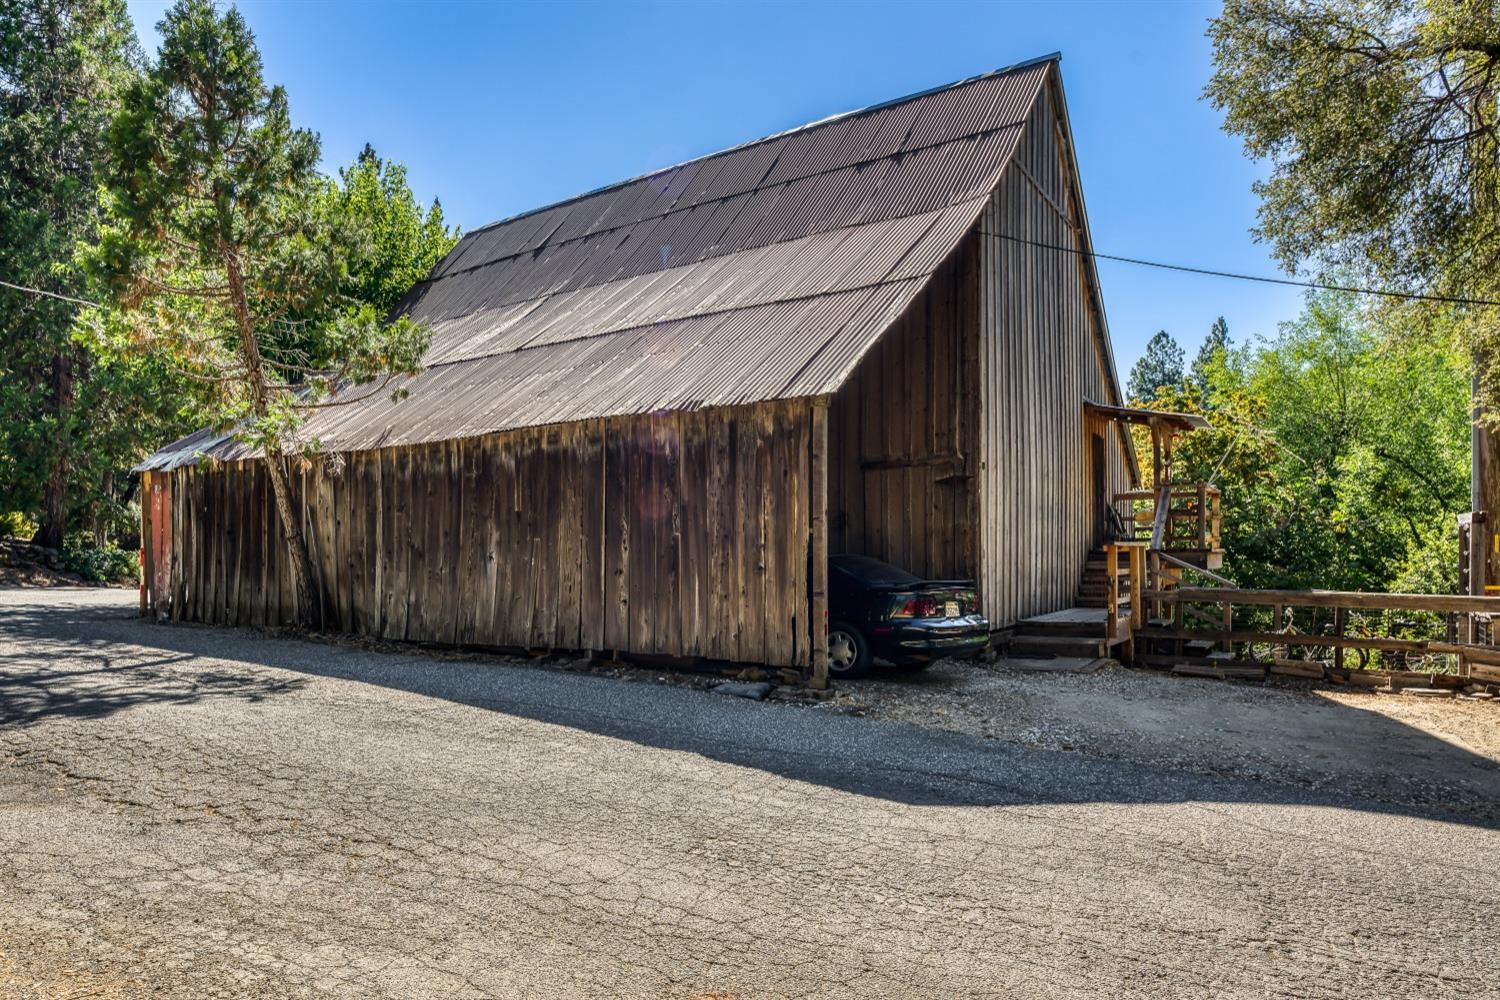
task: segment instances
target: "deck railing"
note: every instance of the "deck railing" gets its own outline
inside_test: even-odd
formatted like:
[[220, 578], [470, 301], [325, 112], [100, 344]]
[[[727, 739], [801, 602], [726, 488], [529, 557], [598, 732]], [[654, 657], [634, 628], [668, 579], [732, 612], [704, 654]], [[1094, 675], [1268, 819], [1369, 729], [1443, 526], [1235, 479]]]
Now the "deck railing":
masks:
[[1107, 590], [1105, 599], [1106, 615], [1106, 638], [1113, 643], [1119, 641], [1129, 642], [1136, 631], [1145, 624], [1145, 601], [1147, 550], [1147, 542], [1114, 542], [1103, 545], [1106, 569]]
[[1221, 552], [1222, 504], [1219, 488], [1205, 483], [1165, 485], [1155, 490], [1144, 489], [1121, 492], [1113, 495], [1117, 505], [1129, 504], [1128, 513], [1121, 514], [1126, 526], [1125, 540], [1150, 542], [1153, 548], [1177, 551]]
[[[1326, 676], [1331, 669], [1343, 680], [1355, 680], [1361, 669], [1372, 668], [1457, 682], [1469, 679], [1500, 683], [1500, 650], [1472, 622], [1500, 614], [1500, 597], [1323, 591], [1296, 591], [1184, 586], [1146, 591], [1146, 601], [1169, 612], [1135, 629], [1136, 661], [1148, 666], [1195, 667], [1222, 674], [1273, 672], [1308, 677]], [[1204, 646], [1217, 646], [1217, 652], [1203, 651]]]

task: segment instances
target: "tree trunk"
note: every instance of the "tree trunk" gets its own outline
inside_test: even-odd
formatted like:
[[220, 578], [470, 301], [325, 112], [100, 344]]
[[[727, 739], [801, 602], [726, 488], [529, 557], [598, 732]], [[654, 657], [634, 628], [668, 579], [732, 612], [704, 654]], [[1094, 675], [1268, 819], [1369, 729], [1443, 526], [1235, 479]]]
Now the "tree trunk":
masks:
[[53, 402], [58, 424], [57, 436], [54, 442], [55, 454], [45, 487], [41, 523], [34, 541], [48, 548], [62, 549], [67, 523], [67, 481], [69, 469], [69, 452], [66, 426], [74, 395], [74, 350], [70, 344], [53, 357], [52, 372]]
[[[298, 624], [321, 626], [320, 605], [314, 598], [315, 572], [301, 528], [300, 518], [292, 508], [283, 456], [271, 441], [266, 443], [266, 462], [276, 508], [291, 559]], [[226, 245], [221, 248], [240, 337], [240, 351], [252, 392], [252, 415], [263, 419], [269, 410], [269, 388], [249, 311], [243, 276], [236, 250]]]
[[266, 460], [275, 503], [283, 531], [286, 536], [292, 563], [298, 623], [315, 626], [321, 625], [320, 607], [313, 594], [314, 570], [300, 526], [300, 519], [291, 507], [284, 456], [267, 454]]
[[1488, 540], [1489, 532], [1494, 530], [1495, 519], [1500, 516], [1500, 429], [1484, 412], [1479, 402], [1479, 379], [1476, 374], [1473, 385], [1474, 398], [1471, 434], [1471, 511], [1485, 513], [1486, 517], [1476, 523], [1475, 530], [1485, 531], [1483, 542], [1474, 553], [1477, 562], [1482, 557], [1482, 564], [1470, 567], [1471, 592], [1483, 594], [1483, 586], [1496, 582], [1490, 544]]

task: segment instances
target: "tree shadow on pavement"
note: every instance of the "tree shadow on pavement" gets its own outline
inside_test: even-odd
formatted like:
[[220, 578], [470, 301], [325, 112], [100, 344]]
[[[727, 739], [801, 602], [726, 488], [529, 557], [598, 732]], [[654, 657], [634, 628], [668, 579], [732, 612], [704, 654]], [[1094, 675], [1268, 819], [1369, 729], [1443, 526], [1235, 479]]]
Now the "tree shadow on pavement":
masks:
[[[0, 654], [0, 727], [32, 724], [50, 715], [98, 716], [147, 701], [187, 703], [209, 698], [263, 699], [298, 689], [312, 677], [347, 679], [662, 749], [689, 753], [855, 794], [927, 806], [1214, 802], [1322, 806], [1443, 820], [1500, 830], [1500, 769], [1495, 762], [1383, 715], [1327, 701], [1328, 710], [1355, 716], [1339, 729], [1360, 732], [1359, 743], [1328, 748], [1334, 754], [1374, 754], [1397, 740], [1412, 753], [1430, 793], [1416, 795], [1407, 788], [1346, 794], [1332, 782], [1313, 785], [1268, 772], [1255, 780], [1146, 763], [1038, 749], [899, 723], [852, 717], [823, 710], [732, 698], [692, 689], [530, 667], [516, 661], [443, 659], [415, 653], [388, 653], [232, 629], [147, 623], [127, 605], [91, 606], [53, 601], [23, 602], [12, 598], [0, 611]], [[301, 679], [263, 673], [255, 667], [295, 672]], [[38, 669], [49, 658], [67, 663]], [[122, 691], [120, 673], [131, 672]]]
[[309, 682], [304, 679], [257, 676], [236, 670], [190, 669], [198, 653], [150, 647], [123, 647], [119, 641], [89, 633], [101, 618], [98, 610], [74, 606], [10, 605], [0, 610], [0, 727], [0, 731], [25, 728], [56, 717], [98, 718], [141, 705], [156, 703], [191, 704], [211, 699], [229, 698], [256, 701], [302, 688]]

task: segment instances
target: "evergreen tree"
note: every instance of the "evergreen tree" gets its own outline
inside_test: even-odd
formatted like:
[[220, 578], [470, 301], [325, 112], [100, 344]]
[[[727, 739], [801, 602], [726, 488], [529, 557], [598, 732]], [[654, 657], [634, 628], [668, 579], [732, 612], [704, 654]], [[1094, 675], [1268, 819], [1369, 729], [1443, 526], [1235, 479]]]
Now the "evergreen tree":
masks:
[[[96, 240], [98, 217], [95, 189], [106, 152], [106, 129], [123, 87], [135, 74], [134, 34], [123, 0], [0, 0], [0, 280], [81, 299], [88, 294], [84, 278], [71, 264], [75, 243]], [[137, 411], [152, 398], [139, 396], [141, 370], [123, 371], [96, 363], [74, 337], [79, 304], [0, 287], [0, 512], [19, 512], [39, 519], [38, 542], [58, 548], [80, 504], [70, 494], [91, 488], [113, 501], [120, 486], [91, 466], [104, 443], [91, 436], [91, 408], [118, 403]]]
[[1127, 383], [1127, 393], [1132, 400], [1143, 402], [1154, 401], [1163, 388], [1180, 386], [1184, 380], [1185, 353], [1168, 332], [1160, 330], [1148, 342], [1145, 352], [1132, 368]]
[[211, 387], [215, 415], [264, 455], [275, 505], [290, 559], [300, 621], [316, 624], [318, 583], [287, 484], [287, 457], [318, 450], [299, 433], [310, 407], [353, 401], [380, 390], [394, 375], [418, 369], [428, 332], [404, 318], [387, 324], [374, 306], [344, 294], [351, 280], [348, 260], [376, 241], [360, 217], [330, 210], [329, 181], [317, 173], [320, 145], [315, 133], [292, 126], [285, 91], [265, 83], [259, 51], [242, 16], [233, 8], [221, 13], [209, 0], [178, 0], [159, 26], [164, 39], [155, 65], [127, 90], [110, 130], [112, 156], [104, 199], [108, 223], [88, 261], [109, 284], [112, 297], [111, 340], [118, 348], [163, 360]]
[[1230, 340], [1227, 323], [1222, 315], [1212, 325], [1192, 364], [1189, 375], [1189, 382], [1197, 391], [1201, 399], [1207, 402], [1211, 391], [1209, 373], [1214, 364], [1222, 364], [1230, 345]]
[[352, 250], [343, 292], [351, 298], [371, 305], [383, 316], [455, 246], [459, 233], [445, 224], [441, 204], [436, 198], [424, 213], [408, 184], [406, 166], [382, 159], [368, 143], [352, 165], [339, 170], [339, 185], [330, 185], [327, 194], [329, 212], [345, 217], [353, 228], [368, 235], [368, 239]]

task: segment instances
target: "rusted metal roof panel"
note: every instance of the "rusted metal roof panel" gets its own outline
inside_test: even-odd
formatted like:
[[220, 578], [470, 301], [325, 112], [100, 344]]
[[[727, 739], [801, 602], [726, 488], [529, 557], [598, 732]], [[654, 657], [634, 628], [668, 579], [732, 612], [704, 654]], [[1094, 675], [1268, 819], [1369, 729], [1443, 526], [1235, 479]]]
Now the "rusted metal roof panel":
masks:
[[[305, 430], [329, 450], [354, 450], [475, 435], [512, 428], [664, 409], [727, 405], [833, 392], [972, 227], [1018, 145], [1024, 123], [1051, 69], [1052, 57], [816, 123], [570, 199], [469, 233], [397, 309], [433, 330], [425, 371], [399, 383], [409, 395], [397, 403], [384, 391], [356, 403], [317, 411]], [[203, 432], [163, 449], [142, 468], [161, 468], [194, 460], [200, 452], [230, 459], [246, 451], [223, 433]]]

